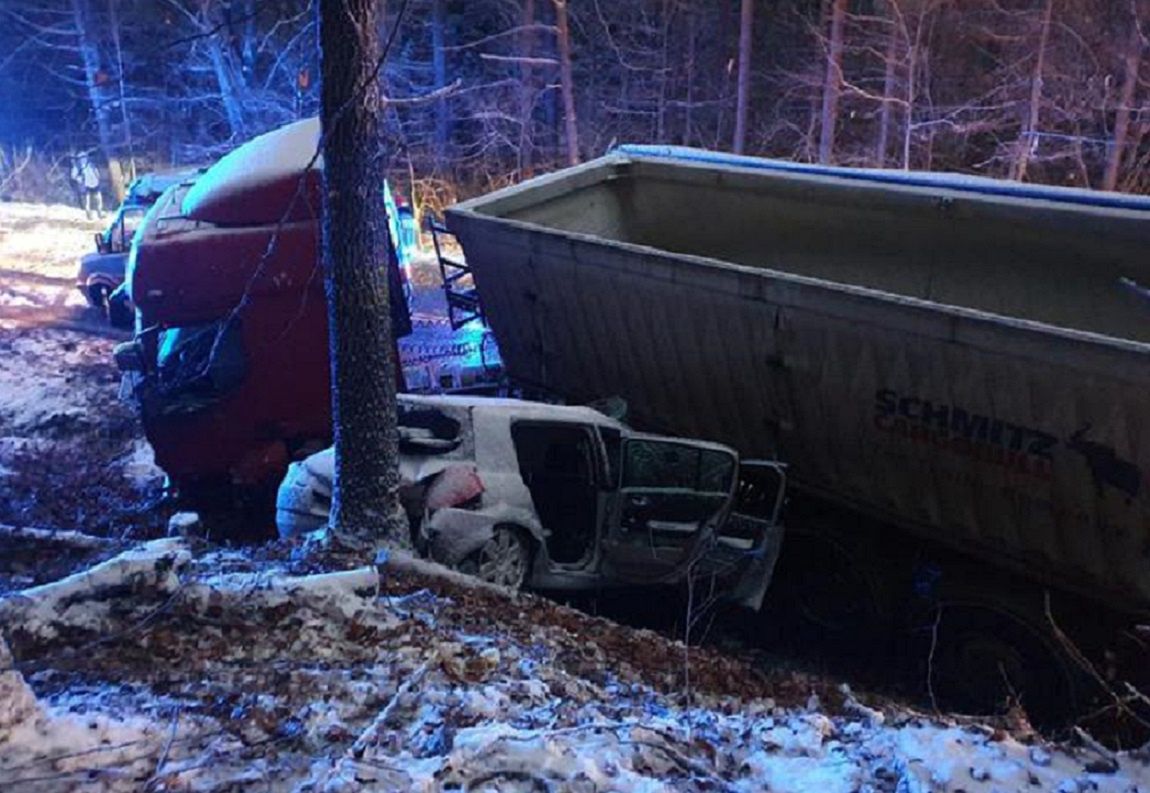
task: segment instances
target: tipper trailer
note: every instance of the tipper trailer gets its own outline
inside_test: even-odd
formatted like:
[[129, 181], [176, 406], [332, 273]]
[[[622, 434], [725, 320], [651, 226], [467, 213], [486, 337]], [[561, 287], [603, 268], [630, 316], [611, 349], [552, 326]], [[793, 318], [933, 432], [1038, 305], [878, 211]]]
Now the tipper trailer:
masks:
[[[942, 595], [954, 606], [945, 617], [966, 626], [948, 633], [983, 643], [947, 648], [957, 669], [999, 669], [1013, 657], [1022, 668], [1053, 646], [1044, 591], [1076, 594], [1075, 607], [1137, 616], [1150, 611], [1150, 307], [1140, 292], [1150, 279], [1150, 199], [1003, 183], [981, 178], [807, 166], [669, 147], [625, 147], [605, 157], [459, 204], [447, 212], [448, 225], [460, 240], [509, 375], [520, 383], [579, 403], [619, 394], [630, 404], [629, 419], [640, 428], [717, 439], [749, 457], [786, 459], [797, 488], [842, 512], [810, 510], [809, 535], [827, 542], [810, 560], [826, 567], [836, 556], [877, 591], [907, 570], [921, 591], [924, 558], [910, 538], [953, 551], [968, 564], [944, 564]], [[987, 649], [985, 637], [959, 618], [990, 614], [1000, 646]], [[788, 518], [792, 540], [804, 520]], [[882, 527], [876, 535], [854, 530], [864, 524]], [[1031, 687], [1051, 685], [1042, 671]]]

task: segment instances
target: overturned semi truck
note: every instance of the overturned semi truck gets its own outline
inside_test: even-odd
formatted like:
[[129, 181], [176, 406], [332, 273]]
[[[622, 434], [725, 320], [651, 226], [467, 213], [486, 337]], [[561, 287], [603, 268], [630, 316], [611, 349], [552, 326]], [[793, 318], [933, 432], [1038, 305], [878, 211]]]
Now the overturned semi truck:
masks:
[[624, 147], [602, 158], [459, 204], [447, 212], [448, 225], [460, 240], [509, 374], [520, 383], [579, 403], [616, 394], [628, 400], [631, 422], [645, 429], [716, 439], [751, 457], [785, 459], [810, 503], [830, 505], [790, 515], [783, 561], [803, 533], [825, 542], [809, 561], [818, 569], [837, 556], [870, 586], [865, 597], [889, 604], [895, 580], [922, 589], [920, 546], [948, 550], [936, 595], [953, 605], [944, 618], [989, 621], [1003, 649], [948, 647], [957, 674], [1020, 668], [1013, 684], [1070, 688], [1074, 672], [1052, 678], [1049, 592], [1056, 593], [1054, 613], [1096, 615], [1100, 648], [1150, 609], [1150, 307], [1135, 286], [1150, 284], [1150, 199], [1008, 184], [980, 178], [817, 167], [668, 147]]
[[[116, 349], [116, 361], [125, 375], [123, 389], [139, 406], [146, 435], [175, 493], [190, 507], [207, 511], [218, 505], [232, 510], [236, 501], [267, 514], [269, 531], [275, 491], [290, 461], [329, 445], [332, 433], [327, 306], [319, 263], [322, 161], [316, 154], [320, 131], [318, 119], [305, 119], [260, 136], [235, 149], [204, 172], [166, 190], [145, 216], [128, 255], [126, 282], [136, 310], [135, 338]], [[393, 334], [398, 338], [412, 333], [403, 274], [391, 245], [387, 262], [378, 262], [389, 278]]]

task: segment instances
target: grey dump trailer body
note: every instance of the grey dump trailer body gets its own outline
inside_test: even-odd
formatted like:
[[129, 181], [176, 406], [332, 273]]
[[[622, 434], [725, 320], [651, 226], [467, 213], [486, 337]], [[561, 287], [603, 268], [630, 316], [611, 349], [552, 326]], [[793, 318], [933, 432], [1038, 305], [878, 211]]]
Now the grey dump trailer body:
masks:
[[822, 168], [680, 150], [633, 148], [458, 205], [447, 213], [449, 226], [459, 237], [509, 374], [518, 380], [578, 401], [623, 395], [637, 426], [725, 442], [750, 457], [777, 457], [790, 463], [796, 485], [927, 538], [1142, 613], [1150, 604], [1150, 303], [1137, 285], [1150, 285], [1150, 200], [1077, 191], [1005, 185], [985, 179]]

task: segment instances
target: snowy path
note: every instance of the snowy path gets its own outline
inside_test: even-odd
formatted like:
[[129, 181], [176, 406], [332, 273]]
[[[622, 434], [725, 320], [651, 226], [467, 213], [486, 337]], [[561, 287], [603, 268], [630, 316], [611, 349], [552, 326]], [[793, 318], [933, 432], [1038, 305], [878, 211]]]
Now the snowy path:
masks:
[[75, 278], [81, 257], [94, 250], [93, 235], [102, 231], [108, 218], [87, 220], [81, 210], [66, 206], [11, 203], [0, 203], [0, 333], [24, 331], [37, 328], [63, 328], [122, 338], [126, 335], [109, 329], [99, 311], [90, 308], [75, 286]]

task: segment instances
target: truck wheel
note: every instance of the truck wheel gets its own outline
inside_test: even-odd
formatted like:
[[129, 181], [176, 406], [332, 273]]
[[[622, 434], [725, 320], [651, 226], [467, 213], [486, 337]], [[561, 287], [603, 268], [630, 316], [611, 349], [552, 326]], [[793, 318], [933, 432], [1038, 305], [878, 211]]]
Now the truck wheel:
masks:
[[1034, 724], [1041, 727], [1057, 726], [1075, 713], [1080, 695], [1079, 678], [1066, 655], [1048, 633], [1011, 613], [987, 604], [943, 602], [936, 623], [930, 630], [926, 677], [928, 690], [940, 707], [965, 713], [984, 715], [1004, 712], [1014, 702], [1021, 704]]
[[507, 587], [513, 590], [521, 589], [526, 582], [530, 568], [531, 556], [531, 547], [523, 532], [508, 526], [500, 526], [495, 528], [490, 539], [460, 566], [461, 571], [472, 574], [485, 581]]
[[787, 538], [784, 542], [774, 580], [767, 595], [767, 604], [775, 603], [771, 610], [788, 623], [794, 622], [794, 632], [801, 641], [850, 650], [852, 654], [862, 651], [881, 651], [888, 618], [884, 611], [880, 588], [872, 578], [866, 561], [853, 555], [842, 545], [829, 538], [803, 535]]

